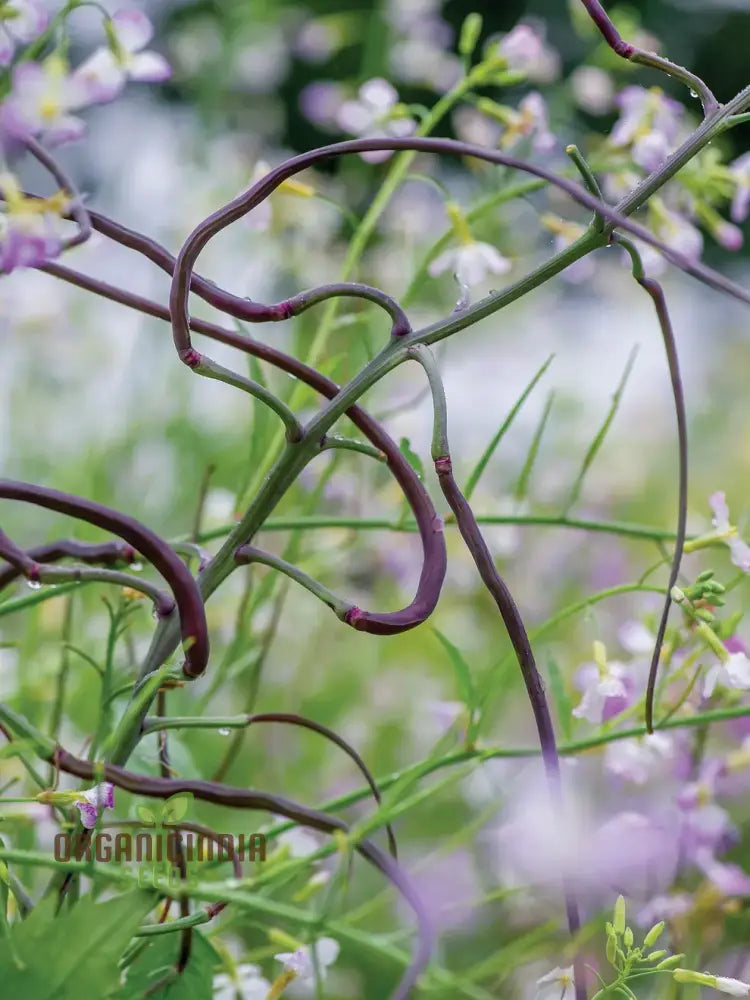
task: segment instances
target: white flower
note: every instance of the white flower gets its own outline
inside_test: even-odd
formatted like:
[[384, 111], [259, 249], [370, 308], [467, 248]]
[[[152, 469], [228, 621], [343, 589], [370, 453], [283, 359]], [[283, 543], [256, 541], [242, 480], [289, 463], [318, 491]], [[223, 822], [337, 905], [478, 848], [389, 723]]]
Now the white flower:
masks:
[[580, 66], [573, 71], [568, 79], [578, 105], [584, 110], [591, 114], [599, 115], [608, 113], [611, 109], [614, 101], [614, 85], [610, 76], [603, 70], [593, 66]]
[[146, 15], [136, 9], [123, 9], [114, 14], [110, 22], [110, 46], [99, 47], [76, 71], [73, 77], [87, 89], [91, 101], [108, 101], [115, 97], [123, 87], [127, 79], [148, 82], [161, 82], [171, 77], [171, 67], [164, 57], [153, 51], [141, 51], [153, 37], [153, 26]]
[[715, 989], [733, 996], [750, 996], [750, 985], [739, 980], [731, 978], [716, 976], [706, 972], [701, 973], [696, 971], [678, 968], [673, 971], [673, 978], [679, 983], [691, 983]]
[[602, 721], [603, 712], [606, 701], [610, 698], [627, 698], [628, 692], [625, 683], [626, 671], [624, 665], [616, 661], [612, 661], [605, 664], [588, 664], [582, 670], [580, 676], [583, 694], [581, 702], [572, 712], [573, 716], [598, 724]]
[[[312, 954], [310, 947], [303, 947], [292, 953], [279, 953], [274, 957], [283, 964], [286, 969], [294, 973], [296, 977], [304, 981], [313, 980], [315, 974]], [[335, 962], [340, 950], [340, 946], [336, 940], [328, 937], [321, 937], [313, 946], [321, 976], [325, 973], [326, 968]]]
[[728, 506], [723, 492], [719, 491], [709, 496], [709, 502], [713, 515], [712, 524], [718, 532], [727, 535], [726, 540], [730, 550], [732, 563], [745, 572], [750, 572], [750, 546], [737, 536], [736, 529], [730, 522]]
[[[405, 137], [411, 135], [416, 127], [413, 119], [398, 112], [398, 94], [391, 84], [383, 78], [373, 78], [362, 85], [358, 92], [358, 99], [345, 101], [339, 109], [336, 117], [337, 123], [342, 130], [363, 138]], [[368, 152], [361, 154], [362, 158], [372, 162], [380, 162], [392, 155], [388, 150]]]
[[536, 1000], [573, 1000], [575, 993], [574, 989], [573, 966], [565, 968], [557, 967], [537, 980]]
[[264, 979], [258, 966], [248, 963], [237, 966], [232, 977], [224, 972], [213, 977], [213, 1000], [236, 1000], [238, 994], [244, 1000], [265, 1000], [271, 986], [268, 980]]
[[12, 58], [15, 42], [27, 43], [31, 41], [43, 32], [49, 23], [49, 13], [40, 7], [39, 0], [7, 0], [3, 8], [4, 19], [0, 33], [0, 65], [7, 65]]
[[68, 113], [88, 102], [89, 96], [79, 82], [69, 75], [65, 62], [54, 54], [42, 63], [22, 62], [13, 69], [11, 93], [2, 104], [2, 124], [5, 131], [14, 137], [41, 136], [49, 143], [58, 143], [79, 138], [84, 133], [84, 121]]
[[318, 850], [320, 845], [314, 836], [307, 831], [301, 828], [295, 827], [280, 834], [277, 840], [280, 847], [287, 848], [290, 856], [293, 858], [304, 858], [314, 853]]
[[622, 647], [628, 652], [635, 655], [639, 654], [644, 655], [653, 652], [655, 641], [655, 636], [642, 622], [635, 620], [628, 620], [618, 630], [618, 639]]
[[654, 733], [640, 738], [619, 740], [607, 746], [605, 754], [605, 767], [611, 772], [638, 785], [645, 784], [657, 768], [672, 756], [673, 748], [671, 739], [664, 734]]
[[715, 989], [733, 996], [746, 996], [750, 995], [750, 985], [746, 983], [736, 979], [724, 977], [716, 977], [716, 984]]
[[713, 692], [718, 683], [725, 688], [746, 690], [750, 689], [750, 659], [742, 652], [728, 654], [728, 658], [725, 662], [717, 661], [708, 671], [704, 679], [703, 695], [708, 698]]
[[479, 284], [491, 273], [500, 275], [508, 273], [512, 266], [511, 262], [490, 244], [477, 241], [472, 241], [455, 248], [450, 249], [433, 260], [429, 266], [429, 274], [434, 277], [451, 270], [461, 286], [469, 288]]

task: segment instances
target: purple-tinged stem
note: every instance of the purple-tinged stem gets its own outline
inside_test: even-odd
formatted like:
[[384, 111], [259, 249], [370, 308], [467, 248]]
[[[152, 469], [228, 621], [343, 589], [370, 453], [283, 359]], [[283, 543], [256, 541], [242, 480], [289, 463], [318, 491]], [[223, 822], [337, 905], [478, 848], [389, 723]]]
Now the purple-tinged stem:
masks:
[[671, 592], [677, 580], [684, 551], [687, 527], [688, 463], [688, 435], [686, 406], [675, 337], [664, 293], [659, 283], [645, 275], [638, 250], [630, 241], [616, 236], [615, 241], [627, 251], [631, 259], [634, 278], [652, 299], [661, 331], [667, 358], [678, 432], [678, 511], [675, 544], [663, 608], [659, 623], [650, 665], [645, 704], [645, 724], [649, 733], [653, 733], [653, 718], [655, 691], [660, 657], [672, 602]]
[[[542, 681], [521, 614], [507, 585], [498, 572], [470, 505], [459, 488], [453, 475], [449, 446], [446, 397], [441, 377], [432, 352], [423, 345], [417, 345], [408, 352], [423, 368], [428, 379], [433, 400], [434, 420], [431, 450], [435, 468], [442, 491], [455, 517], [456, 523], [486, 588], [495, 601], [517, 657], [535, 721], [551, 796], [556, 809], [562, 811], [564, 807], [559, 757], [553, 724]], [[568, 927], [572, 938], [576, 938], [581, 926], [577, 901], [572, 887], [563, 879], [563, 890]], [[574, 959], [576, 1000], [586, 1000], [583, 961], [577, 954]]]
[[[74, 558], [86, 564], [98, 564], [135, 563], [139, 555], [132, 546], [120, 541], [105, 543], [86, 543], [71, 539], [65, 539], [29, 548], [24, 553], [35, 562], [44, 563], [51, 563], [61, 559]], [[0, 568], [0, 591], [21, 575], [24, 571], [11, 565], [5, 568]]]
[[[207, 244], [224, 229], [244, 216], [263, 201], [285, 180], [321, 161], [346, 155], [377, 151], [413, 151], [475, 158], [539, 177], [566, 193], [578, 204], [600, 214], [610, 228], [619, 227], [654, 247], [676, 266], [712, 287], [750, 305], [750, 293], [718, 273], [668, 246], [645, 227], [632, 221], [628, 216], [590, 193], [578, 184], [541, 166], [496, 150], [455, 140], [412, 136], [407, 138], [354, 139], [325, 146], [290, 158], [266, 175], [245, 192], [203, 220], [187, 238], [179, 253], [170, 291], [170, 312], [175, 348], [181, 360], [188, 364], [193, 356], [190, 334], [189, 294], [198, 257]], [[668, 161], [678, 162], [685, 151], [681, 149], [676, 151]]]
[[50, 173], [63, 191], [71, 197], [71, 207], [70, 214], [78, 226], [78, 233], [62, 242], [62, 250], [67, 250], [84, 243], [91, 237], [93, 230], [91, 217], [85, 206], [81, 196], [68, 174], [43, 146], [34, 138], [30, 136], [24, 140], [26, 146], [31, 153]]
[[[441, 521], [425, 488], [397, 445], [377, 421], [356, 404], [346, 410], [346, 415], [373, 445], [386, 456], [387, 465], [404, 494], [417, 523], [423, 550], [423, 564], [414, 600], [402, 611], [380, 614], [353, 609], [349, 622], [356, 629], [376, 634], [394, 634], [417, 626], [429, 617], [437, 603], [447, 567], [446, 547]], [[266, 361], [295, 376], [330, 400], [338, 394], [340, 387], [320, 372], [274, 348], [202, 320], [191, 318], [190, 325], [193, 330]], [[154, 317], [169, 321], [169, 310], [153, 301], [55, 263], [47, 263], [40, 270], [106, 298]]]
[[[279, 723], [302, 727], [321, 735], [343, 750], [355, 764], [364, 778], [378, 806], [381, 802], [381, 795], [374, 777], [357, 750], [334, 730], [313, 720], [295, 713], [258, 713], [248, 715], [243, 725], [247, 727], [259, 723]], [[160, 730], [162, 719], [146, 717], [143, 724], [143, 735]], [[391, 855], [396, 861], [398, 857], [397, 843], [391, 824], [385, 826]], [[179, 728], [176, 724], [179, 720], [168, 720], [169, 728]]]
[[606, 42], [617, 55], [629, 61], [659, 70], [681, 81], [693, 91], [695, 96], [699, 96], [703, 105], [704, 115], [708, 116], [719, 107], [719, 103], [705, 82], [685, 68], [653, 52], [649, 52], [623, 39], [598, 0], [582, 0], [583, 5], [601, 33]]
[[190, 677], [198, 677], [206, 669], [209, 653], [208, 632], [203, 602], [196, 582], [183, 562], [164, 540], [134, 518], [92, 501], [38, 485], [2, 479], [0, 483], [0, 498], [29, 503], [86, 521], [118, 536], [130, 544], [161, 573], [173, 592], [177, 606], [185, 655], [184, 672]]
[[[191, 291], [227, 315], [246, 322], [255, 323], [283, 321], [301, 314], [311, 307], [333, 297], [353, 297], [371, 301], [382, 307], [393, 320], [392, 336], [404, 336], [411, 332], [409, 321], [400, 305], [383, 291], [360, 283], [348, 282], [332, 283], [301, 292], [279, 303], [267, 305], [234, 295], [195, 273], [191, 278]], [[98, 212], [90, 212], [91, 222], [95, 230], [127, 248], [137, 251], [170, 275], [174, 269], [174, 257], [157, 242], [125, 226]]]

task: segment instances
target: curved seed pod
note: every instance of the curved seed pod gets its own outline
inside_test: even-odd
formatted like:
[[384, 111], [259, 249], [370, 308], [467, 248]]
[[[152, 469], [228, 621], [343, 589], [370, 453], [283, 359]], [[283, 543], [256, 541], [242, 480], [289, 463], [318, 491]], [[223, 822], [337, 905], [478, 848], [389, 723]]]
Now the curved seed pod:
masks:
[[[86, 543], [71, 539], [62, 539], [25, 550], [25, 555], [35, 562], [42, 563], [51, 563], [67, 558], [74, 558], [83, 563], [111, 565], [119, 562], [132, 563], [137, 562], [138, 554], [134, 547], [124, 542]], [[0, 569], [0, 591], [24, 573], [12, 564]]]
[[183, 562], [165, 541], [134, 518], [92, 501], [45, 487], [11, 480], [1, 479], [0, 484], [0, 498], [15, 500], [36, 505], [86, 521], [118, 536], [136, 548], [162, 575], [172, 591], [177, 605], [185, 654], [184, 672], [191, 677], [197, 677], [204, 671], [208, 661], [209, 644], [204, 605], [196, 582]]
[[[360, 407], [354, 404], [345, 413], [371, 443], [386, 456], [386, 463], [405, 496], [417, 523], [423, 551], [423, 564], [415, 596], [412, 602], [400, 611], [383, 613], [370, 612], [353, 608], [346, 623], [359, 630], [375, 634], [395, 634], [413, 628], [427, 619], [437, 604], [447, 568], [447, 558], [442, 521], [422, 483], [396, 443], [376, 420]], [[270, 363], [305, 382], [328, 399], [333, 399], [339, 393], [339, 386], [320, 372], [274, 348], [205, 321], [190, 318], [191, 329]], [[49, 263], [39, 268], [45, 272], [114, 301], [152, 316], [169, 321], [169, 310], [148, 299], [55, 263]], [[174, 259], [164, 251], [170, 259], [172, 268]]]

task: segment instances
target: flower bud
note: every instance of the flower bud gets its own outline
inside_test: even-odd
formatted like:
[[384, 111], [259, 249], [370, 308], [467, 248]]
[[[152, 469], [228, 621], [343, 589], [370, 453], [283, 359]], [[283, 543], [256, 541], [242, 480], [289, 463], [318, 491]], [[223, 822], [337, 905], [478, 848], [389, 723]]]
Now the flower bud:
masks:
[[651, 947], [659, 938], [663, 932], [665, 925], [665, 921], [660, 921], [649, 930], [644, 939], [644, 947], [647, 948]]
[[619, 895], [615, 903], [612, 924], [616, 934], [623, 934], [625, 930], [626, 912], [624, 896]]
[[482, 30], [483, 22], [482, 16], [479, 13], [473, 12], [468, 14], [463, 23], [461, 28], [458, 45], [459, 54], [465, 58], [471, 57], [475, 50]]

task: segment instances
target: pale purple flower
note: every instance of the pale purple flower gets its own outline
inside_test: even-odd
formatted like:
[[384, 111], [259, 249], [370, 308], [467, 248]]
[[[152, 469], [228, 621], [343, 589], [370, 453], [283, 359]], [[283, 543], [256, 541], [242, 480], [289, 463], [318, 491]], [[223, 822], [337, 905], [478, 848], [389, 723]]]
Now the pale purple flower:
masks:
[[636, 915], [635, 922], [641, 927], [651, 927], [663, 920], [669, 922], [690, 912], [693, 906], [692, 897], [686, 893], [676, 893], [671, 895], [659, 895], [652, 898]]
[[13, 70], [11, 91], [0, 109], [0, 121], [5, 132], [15, 138], [25, 139], [29, 136], [42, 136], [48, 144], [57, 144], [79, 138], [83, 133], [85, 126], [81, 119], [69, 113], [87, 103], [91, 100], [80, 82], [68, 73], [67, 65], [58, 56], [51, 56], [42, 63], [23, 62]]
[[560, 74], [560, 59], [557, 53], [546, 45], [543, 34], [533, 26], [525, 23], [520, 23], [500, 40], [497, 51], [505, 59], [509, 69], [523, 72], [531, 80], [542, 83], [551, 82]]
[[[339, 109], [336, 118], [339, 127], [344, 131], [363, 138], [405, 137], [411, 135], [417, 126], [411, 117], [400, 112], [397, 92], [384, 78], [373, 78], [362, 85], [359, 89], [357, 99], [345, 101]], [[373, 162], [381, 162], [393, 155], [388, 151], [375, 151], [361, 154], [363, 159]]]
[[672, 760], [674, 751], [672, 739], [665, 734], [655, 733], [638, 738], [619, 740], [608, 745], [605, 752], [605, 769], [630, 782], [640, 785], [644, 784]]
[[582, 700], [571, 714], [578, 718], [584, 718], [591, 722], [598, 724], [622, 711], [628, 705], [630, 693], [626, 683], [627, 671], [622, 662], [610, 661], [605, 664], [590, 663], [585, 665], [580, 669], [576, 678], [577, 685], [582, 692]]
[[729, 171], [735, 184], [735, 188], [731, 208], [731, 218], [737, 223], [744, 221], [750, 212], [750, 152], [742, 154], [729, 165]]
[[557, 967], [537, 980], [536, 1000], [573, 1000], [575, 993], [575, 987], [573, 973], [573, 966], [565, 968]]
[[707, 850], [712, 854], [726, 850], [730, 847], [736, 838], [736, 829], [732, 823], [728, 812], [717, 804], [714, 799], [715, 786], [722, 769], [721, 762], [713, 760], [706, 763], [703, 768], [700, 781], [688, 782], [678, 793], [676, 801], [681, 813], [680, 840], [683, 859], [695, 864], [699, 858], [705, 860]]
[[298, 101], [299, 107], [303, 115], [311, 122], [316, 125], [331, 128], [336, 126], [336, 116], [345, 99], [344, 90], [340, 84], [329, 80], [317, 80], [306, 85], [300, 93]]
[[512, 267], [512, 263], [492, 245], [477, 241], [472, 241], [446, 251], [433, 260], [429, 266], [429, 274], [434, 277], [451, 270], [455, 275], [459, 285], [468, 289], [481, 283], [491, 274], [501, 275], [508, 273]]
[[745, 572], [750, 572], [750, 546], [737, 536], [736, 528], [730, 523], [728, 507], [724, 492], [718, 491], [709, 496], [709, 505], [713, 514], [712, 523], [717, 532], [727, 535], [726, 540], [730, 550], [732, 563]]
[[[684, 107], [678, 102], [668, 97], [657, 87], [648, 89], [633, 85], [625, 88], [617, 95], [616, 101], [621, 113], [610, 135], [610, 142], [616, 147], [632, 146], [635, 159], [637, 146], [640, 142], [640, 157], [648, 162], [653, 162], [658, 150], [668, 150], [677, 137], [681, 117], [684, 113]], [[646, 137], [657, 135], [664, 145], [658, 146], [655, 141], [652, 145], [643, 145]], [[646, 166], [646, 170], [654, 168]]]
[[[293, 972], [301, 980], [312, 980], [314, 976], [314, 965], [310, 947], [302, 947], [291, 953], [276, 953], [275, 958], [283, 964], [285, 968]], [[321, 974], [324, 974], [326, 969], [336, 961], [341, 947], [335, 939], [328, 937], [323, 937], [314, 942], [313, 948]]]
[[696, 262], [700, 259], [703, 248], [703, 237], [699, 230], [683, 215], [666, 207], [660, 199], [654, 198], [651, 204], [651, 217], [654, 231], [656, 236], [669, 246], [689, 259]]
[[546, 102], [540, 93], [534, 91], [526, 95], [519, 103], [517, 110], [509, 108], [504, 109], [505, 126], [501, 143], [504, 148], [511, 148], [522, 139], [531, 138], [533, 149], [537, 152], [548, 152], [556, 145], [556, 139], [549, 127], [549, 120]]
[[694, 861], [696, 865], [710, 882], [725, 896], [750, 895], [750, 876], [737, 864], [718, 861], [710, 849], [700, 849], [695, 853]]
[[744, 241], [744, 237], [742, 231], [736, 226], [724, 220], [719, 219], [711, 226], [711, 233], [716, 241], [725, 249], [735, 252], [742, 248]]
[[44, 31], [49, 22], [49, 14], [40, 4], [37, 0], [7, 0], [3, 8], [4, 17], [0, 34], [0, 65], [7, 65], [11, 60], [16, 42], [26, 43], [31, 41]]
[[107, 101], [113, 99], [122, 89], [128, 79], [146, 82], [161, 82], [171, 77], [171, 67], [164, 57], [153, 51], [142, 51], [153, 36], [153, 25], [145, 14], [135, 9], [123, 9], [114, 14], [110, 22], [110, 45], [98, 48], [75, 72], [74, 77], [86, 90], [91, 101]]
[[114, 786], [109, 782], [103, 782], [80, 794], [82, 799], [74, 803], [80, 812], [82, 825], [87, 829], [93, 829], [96, 825], [99, 813], [103, 809], [114, 809]]
[[221, 973], [213, 977], [213, 1000], [236, 1000], [238, 995], [244, 1000], [265, 1000], [271, 987], [271, 983], [262, 977], [260, 968], [256, 965], [249, 963], [244, 963], [237, 966], [234, 970], [234, 974]]
[[667, 823], [633, 811], [623, 811], [606, 818], [598, 814], [598, 801], [581, 796], [581, 782], [566, 785], [566, 803], [562, 808], [549, 801], [549, 790], [541, 777], [535, 781], [524, 775], [523, 788], [518, 781], [508, 805], [507, 818], [493, 838], [492, 846], [500, 880], [505, 886], [552, 888], [564, 878], [590, 901], [601, 899], [602, 894], [623, 885], [633, 892], [636, 886], [661, 891], [671, 884], [677, 864], [679, 846], [675, 838], [672, 816]]
[[0, 191], [5, 202], [5, 212], [0, 215], [0, 272], [8, 274], [17, 268], [38, 266], [59, 255], [62, 248], [62, 239], [59, 231], [61, 220], [59, 212], [66, 202], [60, 196], [44, 200], [24, 198], [16, 179], [12, 174], [0, 174]]

